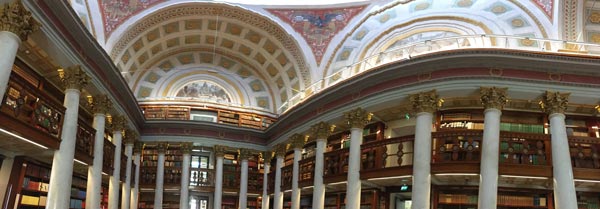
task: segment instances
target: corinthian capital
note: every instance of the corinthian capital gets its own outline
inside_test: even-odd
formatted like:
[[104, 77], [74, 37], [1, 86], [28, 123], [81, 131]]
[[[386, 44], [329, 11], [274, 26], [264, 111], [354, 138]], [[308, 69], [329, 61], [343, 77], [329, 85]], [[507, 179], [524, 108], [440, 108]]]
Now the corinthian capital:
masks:
[[549, 114], [558, 113], [564, 113], [567, 107], [568, 103], [568, 98], [570, 95], [570, 93], [566, 93], [554, 92], [546, 91], [541, 103], [540, 102], [541, 107], [545, 112]]
[[112, 103], [108, 96], [103, 94], [104, 95], [99, 95], [91, 97], [88, 98], [88, 104], [90, 108], [90, 109], [93, 113], [104, 114], [108, 113], [108, 112], [112, 107]]
[[266, 163], [269, 164], [273, 157], [273, 155], [274, 153], [270, 151], [263, 151], [265, 152], [261, 152], [261, 156]]
[[438, 96], [435, 89], [430, 91], [417, 93], [417, 94], [410, 95], [409, 99], [412, 105], [413, 110], [417, 113], [423, 112], [434, 113], [441, 105], [441, 100], [439, 100]]
[[287, 149], [287, 144], [283, 143], [281, 144], [276, 145], [275, 150], [275, 156], [280, 157], [284, 157], [286, 153]]
[[485, 87], [481, 87], [480, 90], [481, 97], [481, 101], [484, 106], [485, 109], [492, 108], [500, 110], [502, 110], [503, 106], [507, 103], [508, 100], [506, 95], [507, 89], [507, 88]]
[[238, 156], [239, 160], [249, 160], [252, 156], [253, 155], [252, 150], [244, 148], [240, 148], [242, 149], [239, 149], [239, 154]]
[[220, 145], [215, 145], [213, 149], [213, 151], [216, 157], [223, 157], [227, 151], [228, 148], [226, 146]]
[[15, 34], [23, 41], [27, 40], [29, 35], [39, 29], [39, 23], [36, 22], [29, 11], [26, 10], [24, 6], [20, 0], [15, 1], [15, 2], [7, 4], [0, 8], [0, 31], [7, 31], [11, 32]]
[[304, 135], [298, 134], [293, 134], [289, 139], [289, 143], [293, 149], [301, 149], [304, 147], [306, 140], [305, 141], [306, 137]]
[[311, 127], [311, 131], [314, 135], [316, 138], [316, 140], [326, 140], [333, 131], [333, 130], [335, 127], [336, 126], [332, 126], [328, 123], [322, 121], [312, 126]]
[[164, 142], [159, 142], [156, 147], [156, 148], [158, 152], [159, 153], [163, 153], [163, 155], [166, 151], [168, 147], [168, 143]]
[[130, 129], [126, 129], [125, 131], [124, 142], [127, 145], [131, 145], [135, 143], [138, 140], [139, 136], [134, 130]]
[[189, 142], [185, 142], [181, 144], [181, 149], [183, 154], [191, 154], [193, 147], [193, 143]]
[[114, 115], [116, 116], [112, 116], [112, 118], [109, 122], [110, 129], [113, 131], [118, 131], [118, 132], [122, 131], [126, 128], [126, 124], [127, 122], [125, 117], [121, 115]]
[[345, 113], [345, 117], [352, 129], [353, 128], [359, 128], [361, 129], [371, 120], [372, 114], [361, 108], [357, 108], [355, 109]]
[[63, 86], [66, 89], [75, 89], [80, 90], [86, 85], [87, 85], [90, 79], [87, 75], [81, 68], [79, 65], [75, 65], [68, 68], [59, 70], [59, 76]]

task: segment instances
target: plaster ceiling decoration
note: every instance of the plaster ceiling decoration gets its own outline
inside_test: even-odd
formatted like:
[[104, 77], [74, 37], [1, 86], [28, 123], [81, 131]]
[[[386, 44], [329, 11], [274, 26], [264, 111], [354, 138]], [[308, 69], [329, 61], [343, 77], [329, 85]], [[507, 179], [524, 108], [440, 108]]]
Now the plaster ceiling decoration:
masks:
[[320, 65], [323, 56], [330, 42], [355, 16], [363, 11], [366, 6], [362, 5], [363, 6], [358, 6], [338, 8], [303, 9], [266, 9], [271, 13], [292, 26], [292, 28], [302, 36], [309, 45], [315, 58], [317, 65]]
[[538, 7], [551, 19], [553, 18], [553, 14], [554, 8], [553, 9], [554, 4], [554, 0], [533, 0], [531, 1], [535, 2]]
[[[256, 99], [255, 105], [259, 105], [263, 108], [268, 107], [272, 110], [299, 92], [311, 83], [311, 74], [306, 65], [304, 55], [295, 39], [273, 21], [253, 12], [238, 7], [221, 4], [197, 3], [186, 3], [163, 8], [145, 17], [127, 29], [112, 49], [111, 56], [138, 97], [161, 96], [163, 92], [172, 90], [161, 88], [160, 92], [154, 91], [160, 86], [174, 81], [161, 79], [149, 75], [159, 68], [167, 68], [177, 70], [177, 66], [199, 63], [220, 68], [224, 78], [233, 75], [232, 79], [237, 76], [253, 76], [254, 80], [235, 81], [247, 86], [244, 88], [258, 94], [247, 97]], [[268, 92], [268, 96], [260, 94], [256, 92]], [[206, 71], [206, 68], [194, 68], [200, 71]], [[166, 60], [177, 61], [167, 63]], [[252, 82], [257, 79], [261, 82]]]
[[102, 15], [102, 21], [103, 19], [105, 37], [109, 37], [114, 30], [118, 27], [126, 20], [132, 16], [156, 4], [165, 1], [163, 0], [132, 0], [128, 1], [118, 0], [97, 0], [100, 7], [100, 11]]

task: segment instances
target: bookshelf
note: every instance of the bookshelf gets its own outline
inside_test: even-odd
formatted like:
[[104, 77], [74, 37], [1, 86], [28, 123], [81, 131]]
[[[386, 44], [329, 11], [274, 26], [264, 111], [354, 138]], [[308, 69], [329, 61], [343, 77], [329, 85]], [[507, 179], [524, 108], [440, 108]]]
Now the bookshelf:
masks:
[[383, 137], [385, 126], [386, 125], [382, 122], [374, 122], [376, 123], [367, 124], [363, 130], [363, 143], [377, 140], [381, 140], [385, 137]]
[[327, 144], [325, 150], [325, 152], [329, 152], [341, 149], [348, 148], [350, 144], [350, 130], [345, 130], [347, 131], [343, 131], [330, 135], [327, 140]]
[[[497, 198], [497, 209], [521, 209], [525, 208], [538, 209], [545, 209], [552, 208], [552, 198], [551, 200], [552, 193], [548, 191], [538, 190], [532, 190], [522, 189], [518, 190], [508, 189], [505, 190], [500, 187]], [[433, 209], [473, 209], [477, 208], [478, 202], [477, 188], [445, 187], [447, 188], [440, 188], [440, 190], [435, 192], [434, 205]]]
[[142, 107], [145, 118], [149, 120], [190, 120], [190, 107], [184, 106], [163, 105], [165, 106], [144, 106]]
[[[387, 208], [385, 207], [381, 207], [380, 202], [386, 202], [385, 197], [379, 190], [368, 189], [370, 190], [362, 190], [361, 194], [360, 207], [362, 209], [368, 209]], [[344, 191], [339, 193], [326, 193], [324, 203], [324, 209], [342, 209], [346, 208], [346, 195]], [[301, 208], [310, 208], [312, 205], [312, 199], [306, 200], [301, 199]]]
[[[546, 119], [544, 115], [539, 113], [529, 113], [519, 112], [503, 111], [501, 119], [500, 130], [502, 131], [528, 133], [544, 134], [546, 126], [544, 126]], [[449, 130], [465, 129], [482, 130], [484, 129], [484, 115], [482, 110], [465, 110], [463, 111], [449, 111], [441, 113], [438, 119], [438, 130], [442, 131]]]
[[[181, 176], [183, 156], [180, 146], [174, 145], [169, 145], [165, 152], [164, 177], [164, 184], [166, 185], [179, 186], [181, 182]], [[140, 173], [140, 184], [151, 187], [155, 185], [156, 179], [156, 174], [158, 163], [158, 150], [155, 144], [146, 144], [142, 151]]]

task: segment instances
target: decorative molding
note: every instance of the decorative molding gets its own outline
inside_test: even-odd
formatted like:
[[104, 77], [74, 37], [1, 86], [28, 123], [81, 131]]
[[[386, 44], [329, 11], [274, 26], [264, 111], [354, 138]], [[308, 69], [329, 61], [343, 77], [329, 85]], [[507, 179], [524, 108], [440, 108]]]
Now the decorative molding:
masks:
[[238, 159], [241, 160], [248, 160], [253, 157], [253, 151], [249, 149], [245, 148], [241, 148], [240, 150], [239, 148], [239, 152]]
[[58, 72], [59, 77], [61, 81], [62, 86], [66, 89], [76, 89], [80, 91], [84, 87], [89, 83], [90, 79], [90, 77], [82, 70], [80, 65], [74, 65], [76, 66], [72, 66], [65, 69], [59, 69]]
[[304, 146], [306, 142], [306, 138], [304, 135], [295, 133], [291, 136], [288, 141], [290, 145], [291, 148], [296, 149], [302, 149]]
[[265, 152], [261, 152], [261, 157], [263, 160], [265, 164], [270, 165], [270, 161], [272, 160], [275, 153], [271, 151], [263, 151]]
[[276, 145], [275, 149], [274, 153], [275, 151], [275, 156], [278, 157], [284, 158], [283, 157], [285, 156], [287, 149], [287, 144], [284, 143]]
[[139, 134], [132, 129], [127, 128], [126, 130], [125, 128], [124, 143], [127, 145], [133, 145], [139, 138]]
[[219, 145], [215, 145], [213, 149], [213, 151], [216, 157], [223, 157], [229, 148], [227, 146]]
[[480, 100], [482, 104], [483, 104], [485, 109], [494, 108], [500, 110], [502, 110], [504, 106], [508, 101], [507, 96], [507, 88], [487, 87], [481, 87], [480, 90], [481, 97]]
[[127, 126], [127, 119], [122, 115], [112, 115], [114, 116], [110, 117], [108, 125], [109, 129], [113, 131], [114, 132], [119, 132], [124, 131]]
[[362, 129], [370, 120], [371, 122], [372, 113], [369, 113], [365, 110], [359, 107], [355, 109], [348, 112], [344, 113], [346, 119], [351, 128], [358, 128]]
[[38, 30], [40, 25], [32, 16], [31, 12], [25, 9], [25, 6], [23, 5], [21, 0], [17, 0], [13, 2], [6, 4], [2, 7], [0, 7], [0, 31], [8, 31], [15, 34], [19, 37], [22, 42], [28, 39], [29, 35]]
[[159, 154], [165, 154], [166, 151], [169, 145], [167, 144], [169, 143], [163, 142], [159, 142], [156, 146], [156, 148]]
[[438, 97], [437, 93], [435, 89], [433, 89], [433, 90], [425, 92], [421, 92], [416, 94], [410, 95], [409, 100], [412, 105], [413, 110], [417, 113], [423, 112], [434, 113], [441, 106], [442, 102]]
[[100, 95], [95, 96], [91, 97], [88, 97], [88, 105], [90, 109], [93, 113], [100, 114], [105, 114], [109, 112], [109, 111], [112, 107], [112, 103], [111, 101], [106, 94], [102, 94]]
[[547, 113], [550, 114], [559, 113], [564, 114], [565, 111], [568, 105], [568, 99], [570, 95], [570, 93], [561, 93], [557, 91], [556, 92], [546, 91], [541, 102], [540, 103], [541, 108]]
[[193, 143], [189, 142], [185, 142], [181, 143], [181, 149], [183, 154], [191, 154], [193, 147]]
[[571, 41], [577, 41], [577, 27], [578, 23], [577, 20], [578, 10], [577, 12], [578, 5], [578, 1], [580, 0], [564, 0], [563, 3], [564, 6], [562, 10], [562, 13], [564, 16], [563, 22], [564, 26], [563, 32], [563, 36], [562, 40]]
[[322, 141], [326, 141], [327, 139], [333, 131], [333, 130], [335, 127], [335, 125], [330, 125], [328, 122], [322, 121], [310, 127], [311, 131], [315, 137], [317, 141], [322, 140]]
[[115, 2], [107, 0], [98, 0], [99, 9], [102, 16], [103, 25], [104, 30], [105, 38], [108, 39], [114, 30], [118, 27], [124, 22], [132, 16], [141, 12], [148, 8], [164, 1], [165, 0], [139, 0], [123, 1], [119, 1], [115, 5]]

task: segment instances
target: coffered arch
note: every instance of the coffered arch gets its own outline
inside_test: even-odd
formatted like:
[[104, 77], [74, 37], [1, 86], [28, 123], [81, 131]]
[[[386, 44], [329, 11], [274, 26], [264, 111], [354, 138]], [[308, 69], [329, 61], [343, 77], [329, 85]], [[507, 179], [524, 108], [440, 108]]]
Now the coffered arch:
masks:
[[[241, 72], [255, 76], [266, 89], [269, 103], [265, 106], [274, 107], [278, 106], [299, 92], [311, 83], [311, 75], [305, 63], [304, 56], [296, 41], [278, 25], [271, 20], [247, 10], [232, 6], [222, 4], [186, 3], [171, 6], [157, 11], [140, 20], [126, 31], [112, 49], [111, 55], [134, 91], [142, 89], [140, 81], [144, 79], [153, 68], [174, 57], [178, 61], [170, 63], [174, 65], [187, 64], [195, 62], [211, 65], [225, 69], [235, 75]], [[248, 89], [256, 89], [256, 85], [246, 83]], [[251, 96], [251, 98], [264, 97], [264, 95]], [[250, 72], [240, 71], [242, 68]], [[135, 94], [141, 96], [146, 94]]]

